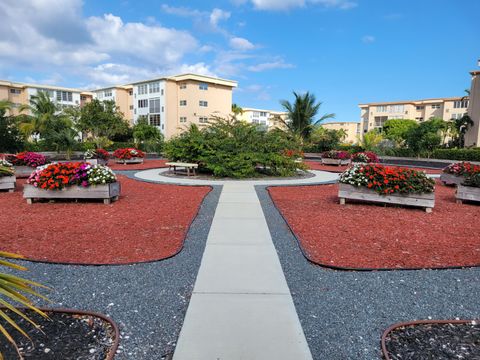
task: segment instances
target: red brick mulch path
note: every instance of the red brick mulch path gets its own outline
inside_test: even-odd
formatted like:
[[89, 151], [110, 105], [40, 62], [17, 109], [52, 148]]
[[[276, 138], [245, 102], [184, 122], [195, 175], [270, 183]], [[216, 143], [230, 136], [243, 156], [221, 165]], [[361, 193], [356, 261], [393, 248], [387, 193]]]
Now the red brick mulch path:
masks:
[[343, 206], [338, 204], [338, 185], [327, 185], [288, 187], [270, 187], [269, 192], [274, 202], [299, 240], [300, 245], [309, 260], [322, 265], [342, 268], [371, 269], [442, 268], [448, 267], [480, 266], [480, 206], [472, 204], [455, 204], [455, 189], [436, 184], [436, 203], [432, 213], [428, 214], [420, 209], [414, 208], [386, 207], [379, 205], [355, 203], [348, 203]]
[[[328, 172], [341, 173], [345, 171], [349, 166], [324, 165], [319, 161], [306, 160], [303, 162], [307, 165], [309, 169], [313, 170], [328, 171]], [[418, 170], [420, 171], [424, 171], [429, 174], [441, 174], [443, 170], [439, 169], [435, 169], [419, 168], [412, 167], [412, 169]], [[397, 166], [387, 165], [385, 166], [396, 167], [403, 167], [401, 166]]]
[[110, 159], [109, 162], [108, 166], [113, 170], [143, 170], [166, 167], [165, 163], [166, 165], [167, 160], [163, 160], [145, 159], [143, 163], [139, 164], [117, 164], [114, 159]]
[[37, 202], [29, 206], [22, 197], [23, 181], [17, 181], [17, 190], [13, 193], [0, 193], [0, 229], [0, 250], [21, 254], [32, 260], [80, 264], [120, 264], [158, 260], [173, 256], [181, 249], [190, 224], [196, 215], [202, 201], [209, 191], [210, 187], [191, 187], [146, 183], [119, 176], [119, 180], [122, 187], [120, 200], [109, 205], [105, 205], [101, 202]]

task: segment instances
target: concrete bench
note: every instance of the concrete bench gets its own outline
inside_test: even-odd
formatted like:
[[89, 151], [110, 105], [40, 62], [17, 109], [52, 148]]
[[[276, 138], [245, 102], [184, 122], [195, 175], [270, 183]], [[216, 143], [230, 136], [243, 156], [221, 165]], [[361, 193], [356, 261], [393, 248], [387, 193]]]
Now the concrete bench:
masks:
[[187, 176], [193, 175], [194, 177], [196, 174], [196, 169], [198, 169], [198, 164], [193, 163], [175, 162], [168, 162], [165, 164], [169, 166], [169, 171], [171, 172], [173, 167], [173, 173], [175, 174], [182, 173], [177, 170], [177, 168], [182, 168], [186, 169]]

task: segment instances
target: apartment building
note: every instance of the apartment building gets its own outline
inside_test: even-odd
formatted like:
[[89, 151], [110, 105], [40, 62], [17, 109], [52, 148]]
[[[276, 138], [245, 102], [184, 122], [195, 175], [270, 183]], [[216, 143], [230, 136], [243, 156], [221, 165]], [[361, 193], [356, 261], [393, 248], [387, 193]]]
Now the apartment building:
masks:
[[449, 120], [459, 118], [468, 113], [469, 97], [452, 97], [450, 98], [439, 98], [391, 102], [383, 102], [360, 104], [361, 114], [361, 132], [365, 133], [376, 128], [382, 128], [385, 122], [390, 119], [411, 119], [420, 122], [430, 119], [432, 117], [442, 118], [444, 120]]
[[64, 107], [71, 106], [80, 106], [92, 99], [93, 93], [77, 89], [54, 86], [34, 84], [20, 83], [0, 80], [0, 100], [8, 100], [13, 104], [12, 115], [18, 115], [18, 108], [22, 105], [28, 105], [31, 97], [41, 91], [47, 94], [55, 102]]
[[321, 126], [326, 129], [335, 130], [343, 130], [347, 133], [344, 141], [351, 144], [357, 143], [358, 139], [361, 135], [361, 124], [356, 122], [330, 122], [326, 123], [322, 123]]
[[286, 112], [261, 109], [249, 108], [242, 108], [242, 113], [237, 115], [236, 118], [241, 121], [244, 121], [249, 123], [258, 124], [265, 127], [267, 129], [280, 128], [284, 126], [280, 120], [281, 119], [285, 120], [288, 117]]
[[480, 147], [480, 71], [473, 71], [469, 73], [472, 76], [470, 92], [470, 98], [471, 100], [469, 104], [468, 113], [473, 121], [474, 125], [469, 129], [465, 135], [465, 146], [469, 147], [473, 146]]
[[126, 120], [128, 120], [131, 125], [133, 125], [134, 121], [133, 89], [133, 85], [122, 85], [110, 87], [97, 89], [92, 91], [94, 98], [103, 101], [114, 101], [119, 108], [120, 112], [122, 112]]
[[158, 127], [167, 139], [179, 133], [191, 124], [202, 126], [207, 125], [209, 118], [213, 116], [227, 117], [231, 113], [232, 99], [232, 89], [238, 85], [235, 81], [194, 74], [183, 74], [174, 76], [154, 79], [133, 83], [133, 122], [136, 123], [141, 118], [147, 119], [150, 124]]

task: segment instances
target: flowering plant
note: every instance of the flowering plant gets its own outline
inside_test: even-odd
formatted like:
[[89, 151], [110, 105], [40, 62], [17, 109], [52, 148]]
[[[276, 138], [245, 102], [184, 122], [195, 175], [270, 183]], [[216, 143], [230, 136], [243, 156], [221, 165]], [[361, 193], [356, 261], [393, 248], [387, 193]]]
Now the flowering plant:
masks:
[[377, 164], [356, 164], [340, 175], [340, 182], [359, 187], [361, 186], [369, 188], [380, 194], [385, 195], [393, 193], [409, 194], [412, 193], [430, 193], [434, 191], [435, 181], [422, 172], [411, 169], [404, 168], [388, 167]]
[[37, 153], [31, 152], [22, 152], [15, 155], [8, 155], [6, 159], [14, 165], [19, 166], [25, 166], [36, 167], [47, 164], [48, 160], [45, 156]]
[[13, 176], [14, 174], [14, 170], [12, 164], [5, 160], [0, 159], [0, 177]]
[[84, 159], [97, 159], [108, 160], [110, 156], [110, 155], [107, 150], [101, 149], [92, 150], [94, 149], [88, 149], [84, 154]]
[[343, 160], [347, 160], [351, 158], [351, 154], [345, 151], [329, 150], [331, 151], [323, 152], [321, 155], [322, 158], [337, 159]]
[[30, 176], [27, 181], [27, 183], [39, 188], [47, 190], [59, 190], [67, 187], [76, 185], [86, 187], [93, 185], [110, 183], [116, 181], [116, 178], [111, 169], [101, 165], [96, 165], [94, 166], [88, 163], [78, 162], [72, 162], [68, 163], [55, 163], [37, 168]]
[[378, 163], [379, 159], [375, 152], [367, 151], [365, 152], [358, 152], [352, 155], [352, 158], [353, 162], [372, 163]]
[[290, 158], [303, 158], [304, 156], [304, 152], [300, 150], [289, 149], [285, 149], [283, 152], [284, 155]]
[[477, 171], [466, 176], [463, 185], [468, 186], [480, 188], [480, 171]]
[[115, 150], [114, 154], [113, 154], [115, 158], [120, 159], [127, 160], [133, 158], [143, 158], [145, 155], [142, 151], [134, 148], [121, 148], [123, 149], [119, 149]]
[[461, 162], [457, 163], [451, 164], [442, 170], [444, 173], [451, 174], [457, 176], [468, 176], [468, 175], [476, 172], [480, 172], [480, 166], [471, 164], [470, 162]]

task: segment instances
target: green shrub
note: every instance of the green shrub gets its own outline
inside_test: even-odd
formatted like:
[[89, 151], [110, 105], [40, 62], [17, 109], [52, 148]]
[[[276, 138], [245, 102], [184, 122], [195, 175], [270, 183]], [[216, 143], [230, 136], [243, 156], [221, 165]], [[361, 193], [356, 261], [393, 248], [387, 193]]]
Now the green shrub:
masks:
[[457, 160], [464, 161], [480, 161], [480, 148], [474, 148], [472, 149], [436, 149], [433, 151], [432, 158], [439, 159]]
[[105, 150], [112, 151], [119, 149], [126, 148], [134, 148], [135, 146], [135, 145], [132, 140], [132, 142], [114, 142], [110, 145], [106, 147], [105, 146]]
[[211, 121], [210, 126], [202, 129], [192, 123], [188, 130], [166, 142], [164, 148], [164, 153], [167, 158], [173, 161], [185, 161], [199, 164], [199, 170], [220, 177], [242, 178], [259, 176], [259, 169], [268, 175], [281, 176], [290, 176], [295, 174], [298, 168], [303, 168], [303, 164], [295, 162], [295, 156], [288, 156], [284, 150], [299, 150], [299, 143], [285, 133], [278, 131], [264, 132], [254, 125], [227, 119], [216, 118]]
[[360, 152], [364, 152], [365, 150], [362, 146], [355, 144], [356, 145], [346, 144], [341, 144], [337, 146], [336, 145], [335, 150], [346, 151], [352, 154]]

